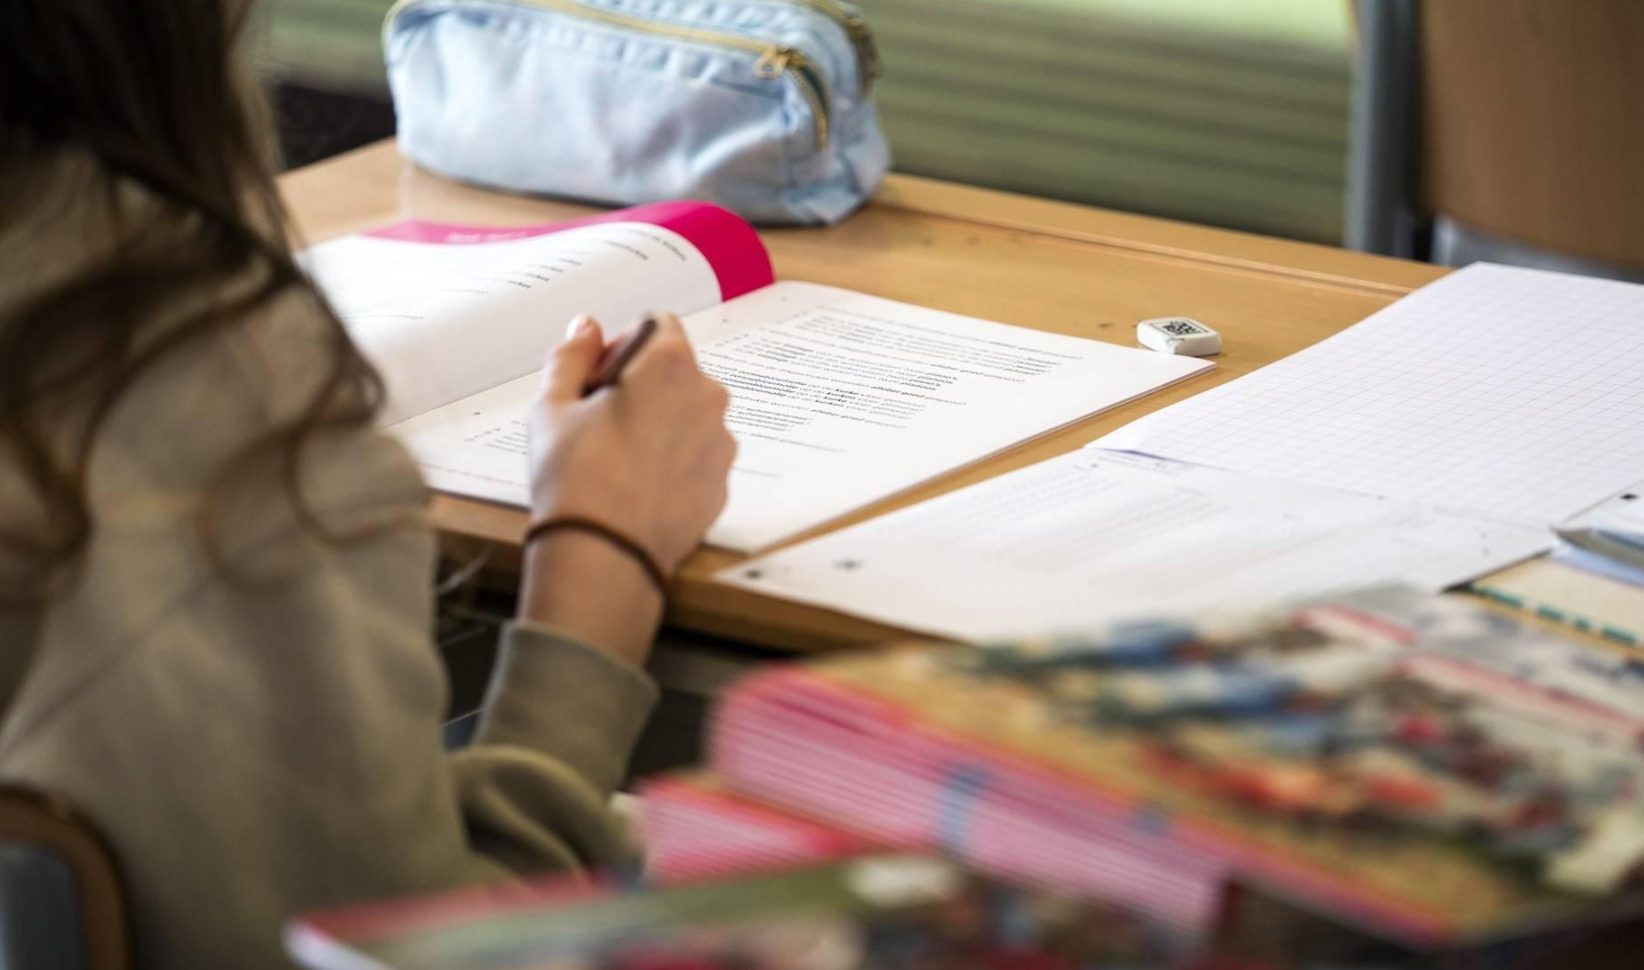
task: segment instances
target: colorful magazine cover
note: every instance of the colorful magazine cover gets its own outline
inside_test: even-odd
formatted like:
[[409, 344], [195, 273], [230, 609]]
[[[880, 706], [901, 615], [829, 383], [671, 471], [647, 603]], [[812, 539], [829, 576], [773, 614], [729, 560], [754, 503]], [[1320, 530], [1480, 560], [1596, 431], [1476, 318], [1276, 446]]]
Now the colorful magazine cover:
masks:
[[1644, 669], [1626, 657], [1556, 638], [1466, 603], [1390, 587], [1259, 615], [1131, 625], [1086, 636], [842, 658], [766, 672], [747, 681], [724, 703], [715, 727], [712, 766], [734, 789], [897, 844], [941, 847], [987, 869], [1080, 891], [1202, 928], [1218, 907], [1208, 887], [1239, 882], [1388, 938], [1419, 946], [1450, 946], [1571, 920], [1638, 896], [1644, 865]]

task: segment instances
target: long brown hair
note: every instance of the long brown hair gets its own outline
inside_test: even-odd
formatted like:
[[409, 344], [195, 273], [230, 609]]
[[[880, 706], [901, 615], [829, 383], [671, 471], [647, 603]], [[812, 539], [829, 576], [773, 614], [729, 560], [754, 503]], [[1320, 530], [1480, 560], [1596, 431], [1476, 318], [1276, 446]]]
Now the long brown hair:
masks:
[[[259, 101], [244, 77], [239, 42], [248, 20], [250, 0], [2, 0], [0, 15], [0, 230], [37, 198], [64, 154], [93, 158], [98, 189], [75, 204], [101, 205], [117, 219], [122, 195], [138, 187], [168, 214], [120, 237], [107, 259], [59, 286], [50, 287], [0, 316], [0, 462], [13, 464], [40, 512], [0, 529], [0, 608], [37, 605], [72, 574], [96, 527], [87, 499], [87, 469], [100, 426], [126, 390], [160, 358], [236, 325], [277, 296], [308, 285], [291, 258]], [[301, 445], [319, 429], [369, 424], [381, 400], [381, 383], [319, 298], [313, 297], [331, 332], [328, 373], [298, 416], [247, 443], [234, 465], [272, 456], [292, 505], [315, 528], [298, 489]], [[213, 290], [224, 294], [201, 308], [179, 307], [179, 295]], [[61, 415], [69, 408], [78, 412], [65, 453]]]

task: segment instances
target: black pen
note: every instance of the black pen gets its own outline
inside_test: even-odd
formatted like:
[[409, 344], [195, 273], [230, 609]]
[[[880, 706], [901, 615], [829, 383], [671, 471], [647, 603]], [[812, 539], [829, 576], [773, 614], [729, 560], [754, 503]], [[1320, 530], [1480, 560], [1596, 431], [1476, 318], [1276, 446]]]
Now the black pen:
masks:
[[655, 318], [648, 315], [601, 369], [584, 386], [582, 396], [586, 397], [605, 387], [614, 385], [619, 381], [622, 371], [656, 331], [657, 325]]

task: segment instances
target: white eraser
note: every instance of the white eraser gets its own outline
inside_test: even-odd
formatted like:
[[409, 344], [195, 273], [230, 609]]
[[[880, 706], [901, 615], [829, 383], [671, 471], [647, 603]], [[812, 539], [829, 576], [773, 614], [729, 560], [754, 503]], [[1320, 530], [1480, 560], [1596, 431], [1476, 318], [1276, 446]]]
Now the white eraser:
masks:
[[1143, 321], [1137, 324], [1137, 339], [1144, 347], [1164, 353], [1199, 357], [1217, 354], [1221, 348], [1221, 338], [1216, 331], [1193, 319], [1184, 317], [1166, 317]]

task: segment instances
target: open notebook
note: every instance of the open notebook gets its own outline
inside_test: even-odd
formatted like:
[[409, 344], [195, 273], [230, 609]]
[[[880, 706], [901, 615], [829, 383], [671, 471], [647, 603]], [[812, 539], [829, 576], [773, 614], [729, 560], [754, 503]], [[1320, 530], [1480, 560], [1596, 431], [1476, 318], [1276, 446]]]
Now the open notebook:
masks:
[[304, 263], [389, 386], [386, 420], [416, 455], [432, 488], [519, 506], [528, 502], [525, 420], [545, 357], [575, 313], [592, 313], [613, 333], [629, 328], [654, 309], [680, 313], [704, 369], [732, 392], [728, 422], [740, 445], [727, 509], [708, 535], [711, 543], [745, 551], [765, 546], [967, 463], [1204, 370], [1208, 363], [955, 315], [825, 286], [774, 280], [770, 260], [756, 233], [736, 216], [710, 205], [684, 202], [645, 206], [563, 225], [503, 230], [409, 222], [323, 244], [305, 252]]

